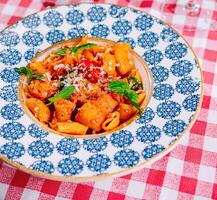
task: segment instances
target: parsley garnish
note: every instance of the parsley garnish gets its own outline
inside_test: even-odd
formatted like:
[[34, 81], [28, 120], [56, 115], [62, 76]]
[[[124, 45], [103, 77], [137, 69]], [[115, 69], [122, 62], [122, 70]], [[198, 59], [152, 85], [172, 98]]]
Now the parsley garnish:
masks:
[[72, 54], [78, 55], [77, 54], [79, 51], [91, 48], [94, 46], [96, 46], [96, 44], [91, 43], [87, 43], [82, 45], [69, 48], [66, 48], [60, 49], [54, 52], [54, 53], [59, 55], [64, 56], [66, 52], [70, 52]]
[[75, 89], [75, 87], [73, 86], [68, 86], [66, 87], [65, 87], [58, 93], [54, 96], [48, 99], [51, 103], [52, 103], [60, 99], [68, 99], [74, 91]]
[[138, 101], [138, 94], [133, 90], [131, 90], [129, 84], [127, 82], [117, 81], [111, 81], [108, 86], [108, 89], [118, 94], [124, 95], [125, 96], [129, 99], [132, 104], [139, 112], [140, 115], [141, 113], [142, 112], [140, 107], [137, 101]]
[[34, 71], [36, 70], [32, 70], [26, 67], [18, 67], [20, 68], [15, 68], [15, 69], [18, 73], [22, 74], [22, 73], [27, 75], [30, 79], [44, 79], [44, 76], [40, 74], [34, 74]]

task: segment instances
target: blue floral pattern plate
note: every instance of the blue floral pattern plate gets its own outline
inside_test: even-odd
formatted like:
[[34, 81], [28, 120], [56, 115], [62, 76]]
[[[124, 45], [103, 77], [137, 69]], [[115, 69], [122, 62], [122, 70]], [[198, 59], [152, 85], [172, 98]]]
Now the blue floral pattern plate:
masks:
[[[138, 10], [106, 4], [79, 4], [74, 5], [51, 8], [29, 16], [0, 33], [0, 157], [16, 167], [33, 174], [53, 179], [77, 181], [101, 178], [108, 176], [115, 176], [126, 174], [142, 167], [147, 163], [158, 159], [170, 151], [176, 144], [193, 122], [200, 108], [202, 96], [202, 82], [201, 71], [196, 56], [185, 40], [170, 27], [158, 19]], [[27, 65], [32, 57], [38, 52], [59, 41], [80, 37], [87, 34], [93, 37], [100, 37], [118, 41], [124, 41], [129, 42], [133, 49], [146, 60], [151, 70], [154, 80], [153, 95], [146, 109], [139, 118], [129, 125], [114, 133], [96, 138], [69, 138], [48, 132], [34, 123], [23, 111], [18, 99], [17, 88], [19, 75], [13, 68]]]

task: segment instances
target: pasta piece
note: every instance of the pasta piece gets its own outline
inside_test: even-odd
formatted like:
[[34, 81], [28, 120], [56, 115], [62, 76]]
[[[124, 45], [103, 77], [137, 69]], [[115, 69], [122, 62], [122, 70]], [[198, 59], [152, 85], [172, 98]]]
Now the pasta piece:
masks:
[[105, 94], [101, 96], [96, 100], [89, 101], [82, 106], [78, 111], [75, 117], [75, 120], [89, 127], [95, 131], [99, 132], [102, 128], [101, 129], [102, 124], [105, 120], [106, 116], [111, 112], [112, 112], [117, 105], [117, 103], [110, 95], [106, 94]]
[[84, 36], [83, 36], [77, 46], [79, 46], [87, 43], [89, 39], [90, 38], [86, 35]]
[[142, 81], [141, 76], [138, 69], [132, 69], [129, 75], [130, 78], [131, 76], [136, 78], [137, 80], [141, 82]]
[[138, 104], [141, 104], [144, 100], [146, 95], [145, 91], [141, 90], [139, 90], [135, 92], [138, 94], [138, 101], [137, 99]]
[[105, 94], [101, 96], [96, 100], [97, 105], [100, 106], [101, 110], [107, 115], [109, 113], [111, 113], [118, 104], [118, 102], [114, 100], [111, 96], [112, 95], [106, 94]]
[[101, 125], [104, 121], [106, 116], [101, 110], [98, 104], [97, 105], [95, 101], [89, 101], [83, 105], [78, 111], [75, 117], [75, 119], [76, 121], [81, 123], [87, 126], [97, 132], [101, 130]]
[[110, 54], [111, 53], [106, 53], [105, 55], [104, 53], [103, 60], [103, 70], [109, 75], [115, 77], [117, 76], [116, 67], [116, 61], [114, 55]]
[[74, 64], [77, 60], [77, 59], [74, 55], [69, 52], [66, 52], [64, 56], [64, 64]]
[[68, 100], [62, 99], [59, 100], [55, 102], [54, 103], [55, 113], [55, 117], [58, 122], [62, 122], [66, 121], [71, 120], [71, 117], [72, 113], [76, 106], [76, 104]]
[[87, 59], [93, 61], [91, 60], [95, 60], [94, 59], [93, 53], [89, 50], [84, 50], [83, 53], [84, 57]]
[[120, 119], [121, 121], [125, 121], [127, 120], [138, 111], [131, 105], [123, 103], [120, 103], [117, 110], [120, 114]]
[[105, 131], [108, 131], [113, 129], [117, 127], [118, 127], [118, 126], [120, 122], [120, 113], [116, 111], [114, 112], [109, 114], [106, 120], [103, 122], [102, 127]]
[[48, 82], [37, 80], [32, 80], [28, 88], [29, 90], [29, 92], [32, 96], [41, 100], [45, 100], [50, 97], [54, 95], [58, 90], [56, 87], [52, 86], [50, 82]]
[[88, 130], [88, 126], [86, 126], [82, 124], [77, 122], [72, 122], [72, 121], [70, 122], [58, 122], [56, 123], [56, 127], [57, 131], [64, 133], [66, 133], [78, 135], [82, 135], [86, 134], [87, 130]]
[[104, 53], [105, 51], [105, 47], [103, 46], [96, 45], [98, 46], [93, 46], [91, 49], [94, 55], [96, 55], [98, 53]]
[[46, 123], [49, 122], [51, 114], [49, 108], [40, 100], [36, 98], [29, 98], [26, 100], [26, 104], [28, 108], [39, 121], [42, 122]]
[[129, 53], [131, 49], [130, 45], [127, 43], [123, 43], [121, 42], [114, 45], [114, 53], [116, 61], [119, 65], [118, 64], [117, 70], [120, 75], [124, 75], [128, 73], [132, 68], [132, 62], [129, 58]]
[[48, 72], [48, 70], [44, 64], [42, 63], [44, 62], [34, 62], [29, 64], [29, 69], [33, 70], [34, 72], [34, 74], [46, 74], [44, 73]]

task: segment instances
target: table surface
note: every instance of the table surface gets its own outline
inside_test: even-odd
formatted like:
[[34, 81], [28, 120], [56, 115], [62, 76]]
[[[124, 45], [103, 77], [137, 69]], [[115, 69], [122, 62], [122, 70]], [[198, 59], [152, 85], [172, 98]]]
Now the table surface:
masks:
[[[181, 142], [174, 150], [153, 164], [142, 169], [136, 172], [122, 177], [94, 182], [87, 182], [79, 184], [55, 181], [35, 177], [15, 169], [0, 161], [0, 199], [12, 200], [23, 199], [21, 200], [51, 199], [62, 200], [66, 199], [83, 200], [91, 199], [96, 200], [102, 200], [106, 199], [117, 200], [128, 199], [126, 200], [145, 199], [152, 200], [159, 199], [163, 200], [172, 199], [188, 200], [193, 199], [201, 200], [212, 199], [217, 199], [217, 31], [205, 30], [201, 30], [202, 20], [198, 18], [195, 32], [189, 32], [184, 29], [187, 23], [188, 19], [181, 15], [177, 16], [173, 15], [170, 23], [182, 34], [193, 47], [201, 62], [204, 79], [204, 94], [202, 106], [200, 113], [194, 125]], [[23, 17], [40, 10], [44, 8], [40, 0], [0, 0], [0, 29], [12, 24]], [[139, 8], [159, 17], [160, 1], [144, 0], [129, 0], [125, 1], [121, 0], [97, 0], [95, 2], [106, 3], [129, 6]], [[198, 1], [204, 10], [209, 12], [212, 16], [212, 19], [217, 21], [217, 9], [215, 9], [216, 0], [211, 0], [207, 1]], [[94, 2], [89, 0], [84, 2]], [[51, 4], [55, 1], [50, 0]], [[76, 3], [81, 1], [74, 0]]]

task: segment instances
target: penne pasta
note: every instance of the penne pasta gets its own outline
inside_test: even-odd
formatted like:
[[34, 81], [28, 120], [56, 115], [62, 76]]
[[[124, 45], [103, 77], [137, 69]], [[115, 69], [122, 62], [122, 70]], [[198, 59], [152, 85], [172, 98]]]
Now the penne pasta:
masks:
[[120, 103], [117, 110], [120, 114], [120, 119], [121, 121], [125, 121], [127, 120], [134, 115], [137, 111], [133, 106], [128, 104], [122, 103]]
[[107, 119], [103, 122], [102, 126], [103, 130], [108, 131], [113, 129], [117, 127], [118, 127], [118, 126], [120, 122], [120, 113], [116, 111], [108, 115]]
[[29, 98], [26, 100], [26, 104], [28, 108], [33, 114], [40, 122], [45, 122], [45, 123], [49, 122], [51, 116], [50, 109], [40, 100], [36, 98]]
[[29, 68], [34, 71], [35, 71], [35, 74], [46, 74], [44, 73], [48, 72], [48, 70], [46, 66], [43, 62], [34, 62], [36, 63], [31, 63], [29, 64]]
[[32, 80], [29, 86], [28, 85], [29, 92], [32, 96], [33, 97], [34, 97], [43, 101], [52, 96], [56, 93], [58, 89], [50, 83], [48, 82], [37, 80]]
[[143, 90], [139, 90], [137, 91], [138, 97], [138, 101], [137, 99], [138, 104], [140, 104], [144, 101], [146, 94]]
[[130, 59], [129, 58], [130, 45], [127, 43], [118, 43], [114, 45], [114, 53], [116, 61], [118, 64], [117, 70], [120, 75], [124, 75], [128, 73], [132, 68], [132, 64]]
[[116, 67], [116, 63], [114, 55], [110, 54], [111, 53], [106, 53], [105, 55], [104, 53], [103, 60], [103, 70], [109, 75], [115, 77], [117, 76]]
[[107, 115], [114, 110], [114, 109], [117, 105], [117, 103], [110, 95], [106, 94], [98, 98], [97, 100], [89, 101], [82, 106], [78, 111], [78, 112], [75, 117], [75, 119], [76, 121], [86, 125], [95, 131], [99, 132], [102, 128], [101, 127]]
[[54, 101], [54, 105], [55, 111], [54, 110], [56, 120], [59, 122], [63, 122], [66, 121], [71, 120], [71, 117], [72, 113], [76, 106], [75, 103], [72, 102], [64, 99], [61, 99], [59, 100], [55, 102]]
[[82, 124], [77, 122], [72, 122], [72, 121], [70, 122], [58, 122], [56, 123], [56, 127], [57, 131], [64, 133], [79, 135], [83, 135], [87, 133], [88, 127]]

